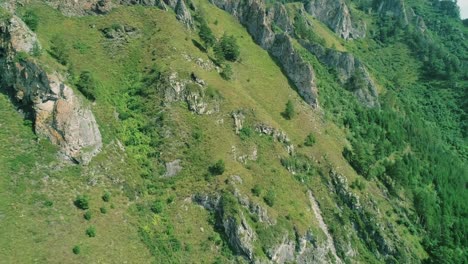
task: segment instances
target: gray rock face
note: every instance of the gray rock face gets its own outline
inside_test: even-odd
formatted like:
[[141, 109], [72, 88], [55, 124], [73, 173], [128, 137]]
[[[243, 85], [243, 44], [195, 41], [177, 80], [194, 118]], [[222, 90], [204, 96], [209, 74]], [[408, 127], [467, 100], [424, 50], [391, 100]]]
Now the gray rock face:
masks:
[[185, 3], [184, 0], [178, 0], [178, 1], [175, 7], [176, 18], [188, 28], [190, 29], [194, 27], [194, 22], [192, 16]]
[[341, 37], [344, 39], [355, 39], [365, 37], [366, 32], [366, 28], [365, 24], [361, 22], [359, 23], [353, 21], [350, 11], [344, 0], [310, 0], [305, 3], [305, 8], [307, 12], [325, 24]]
[[[293, 27], [291, 22], [288, 17], [284, 6], [277, 4], [274, 7], [267, 9], [263, 0], [249, 0], [245, 1], [239, 0], [211, 0], [213, 4], [228, 12], [238, 19], [240, 23], [244, 25], [253, 38], [261, 47], [270, 52], [278, 61], [296, 87], [299, 93], [307, 103], [314, 107], [318, 106], [317, 90], [313, 68], [304, 60], [294, 48], [291, 39], [286, 33], [292, 31]], [[285, 33], [276, 34], [273, 30], [273, 24], [285, 31]]]
[[0, 25], [0, 46], [3, 51], [0, 55], [0, 70], [1, 84], [4, 91], [12, 94], [15, 102], [29, 113], [34, 120], [35, 133], [47, 138], [60, 147], [62, 153], [75, 162], [86, 164], [99, 152], [102, 145], [101, 135], [94, 116], [89, 107], [81, 97], [75, 95], [72, 89], [66, 85], [63, 78], [57, 73], [48, 74], [37, 64], [32, 59], [20, 60], [15, 59], [18, 52], [30, 53], [37, 42], [36, 37], [19, 18], [14, 16], [11, 20]]
[[334, 69], [337, 73], [338, 78], [343, 85], [350, 87], [350, 88], [354, 94], [362, 104], [368, 107], [380, 107], [380, 104], [378, 100], [378, 96], [377, 87], [366, 68], [362, 63], [362, 62], [349, 53], [345, 52], [341, 52], [334, 50], [325, 48], [317, 44], [312, 44], [308, 42], [300, 40], [300, 44], [310, 52], [316, 56], [319, 61], [329, 67]]
[[169, 162], [165, 164], [166, 170], [165, 177], [171, 177], [175, 176], [182, 170], [181, 161], [182, 160], [177, 159], [175, 161]]
[[109, 12], [114, 6], [111, 0], [82, 0], [78, 1], [74, 0], [49, 0], [45, 2], [57, 10], [58, 10], [67, 16], [82, 16], [92, 14], [104, 14]]

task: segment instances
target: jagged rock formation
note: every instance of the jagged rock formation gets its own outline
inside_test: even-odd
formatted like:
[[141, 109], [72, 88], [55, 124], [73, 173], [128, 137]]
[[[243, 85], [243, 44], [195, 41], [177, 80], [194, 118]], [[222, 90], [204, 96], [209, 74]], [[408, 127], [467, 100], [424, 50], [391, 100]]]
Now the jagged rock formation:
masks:
[[104, 14], [109, 12], [114, 6], [111, 0], [84, 0], [80, 1], [72, 0], [47, 0], [45, 2], [54, 8], [58, 10], [67, 16], [81, 16], [89, 14]]
[[333, 69], [337, 72], [337, 76], [341, 83], [346, 86], [351, 90], [361, 103], [368, 107], [379, 107], [377, 87], [366, 68], [361, 61], [349, 53], [345, 52], [341, 52], [331, 49], [324, 48], [323, 46], [316, 44], [312, 44], [306, 41], [300, 40], [301, 45], [317, 57], [320, 62]]
[[47, 73], [31, 58], [19, 58], [20, 54], [30, 53], [39, 46], [35, 34], [29, 30], [24, 22], [14, 15], [9, 21], [5, 21], [0, 24], [0, 45], [1, 49], [0, 58], [0, 71], [2, 90], [11, 94], [16, 104], [34, 119], [34, 127], [36, 134], [47, 138], [60, 147], [62, 153], [75, 162], [86, 164], [100, 151], [102, 144], [100, 132], [94, 116], [89, 107], [81, 97], [77, 96], [71, 88], [65, 84], [64, 79], [57, 73]]
[[305, 8], [307, 12], [325, 24], [329, 27], [342, 38], [347, 40], [350, 39], [355, 39], [365, 37], [366, 33], [366, 25], [362, 22], [358, 22], [354, 21], [352, 17], [349, 9], [344, 0], [310, 0], [305, 3]]
[[[211, 2], [218, 7], [228, 12], [238, 19], [240, 23], [244, 25], [257, 43], [263, 48], [268, 51], [278, 60], [286, 74], [295, 85], [299, 93], [307, 103], [314, 107], [318, 106], [318, 95], [314, 72], [312, 67], [302, 58], [294, 47], [292, 39], [286, 34], [293, 29], [292, 24], [288, 17], [284, 6], [278, 4], [271, 8], [267, 9], [263, 0], [250, 0], [246, 1], [234, 0], [212, 0]], [[286, 31], [285, 32], [276, 34], [273, 30], [273, 24]]]

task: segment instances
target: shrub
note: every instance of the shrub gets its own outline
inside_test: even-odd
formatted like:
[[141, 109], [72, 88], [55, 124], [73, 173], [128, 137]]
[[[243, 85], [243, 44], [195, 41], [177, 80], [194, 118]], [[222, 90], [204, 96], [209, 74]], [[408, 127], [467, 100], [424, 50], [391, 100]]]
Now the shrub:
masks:
[[289, 101], [286, 104], [286, 106], [284, 112], [282, 114], [285, 119], [290, 120], [295, 116], [295, 111], [293, 103], [291, 100], [287, 100]]
[[242, 140], [246, 140], [246, 139], [251, 137], [253, 133], [253, 132], [252, 128], [248, 127], [243, 127], [241, 130], [240, 128], [239, 135]]
[[96, 97], [95, 94], [96, 82], [94, 78], [91, 73], [91, 72], [87, 71], [83, 71], [80, 75], [78, 81], [76, 85], [78, 89], [87, 99], [92, 100], [94, 101]]
[[316, 141], [315, 137], [311, 132], [306, 138], [304, 142], [304, 145], [310, 147], [314, 145]]
[[276, 192], [272, 189], [270, 189], [263, 198], [266, 204], [271, 207], [274, 205], [276, 198]]
[[200, 28], [199, 35], [200, 39], [204, 42], [206, 49], [210, 48], [211, 47], [215, 44], [216, 40], [211, 30], [205, 20], [202, 20], [200, 24]]
[[92, 213], [90, 211], [86, 211], [84, 215], [83, 214], [84, 219], [89, 221], [89, 219], [90, 221], [92, 217]]
[[42, 50], [38, 42], [36, 41], [33, 45], [32, 55], [35, 57], [40, 57], [42, 54]]
[[89, 237], [95, 237], [96, 235], [96, 228], [93, 226], [91, 226], [87, 228], [86, 231], [86, 235]]
[[220, 40], [215, 47], [215, 53], [216, 57], [219, 61], [224, 59], [230, 61], [236, 61], [239, 57], [240, 53], [240, 49], [236, 39], [234, 36], [230, 36], [225, 34]]
[[80, 254], [81, 250], [81, 249], [79, 245], [77, 245], [73, 247], [72, 252], [76, 255]]
[[255, 184], [253, 188], [252, 187], [251, 191], [253, 195], [258, 197], [260, 196], [262, 192], [262, 188], [259, 186], [261, 185]]
[[22, 17], [22, 19], [25, 23], [32, 31], [36, 31], [38, 27], [39, 23], [39, 19], [36, 13], [35, 13], [31, 10], [27, 10]]
[[151, 207], [151, 211], [156, 214], [159, 214], [163, 212], [164, 208], [164, 204], [163, 202], [158, 200], [153, 203]]
[[223, 79], [227, 80], [231, 80], [233, 75], [233, 71], [231, 65], [227, 64], [226, 64], [223, 70], [220, 74]]
[[69, 58], [69, 54], [68, 47], [63, 37], [59, 35], [57, 35], [52, 38], [51, 43], [50, 49], [50, 53], [59, 63], [63, 65], [67, 65]]
[[224, 173], [225, 169], [225, 164], [223, 160], [218, 160], [217, 162], [209, 167], [209, 172], [213, 175], [222, 175]]
[[105, 192], [102, 197], [102, 200], [105, 202], [109, 202], [110, 200], [111, 194], [109, 192]]
[[53, 202], [51, 200], [48, 200], [44, 201], [44, 206], [48, 207], [52, 207], [53, 206]]
[[89, 197], [86, 195], [79, 195], [74, 202], [74, 205], [78, 208], [84, 210], [90, 209], [89, 208]]
[[101, 206], [100, 211], [102, 214], [106, 214], [107, 212], [107, 208], [106, 207], [102, 207]]
[[22, 62], [26, 61], [29, 56], [28, 53], [21, 51], [20, 51], [16, 53], [14, 60], [16, 62]]

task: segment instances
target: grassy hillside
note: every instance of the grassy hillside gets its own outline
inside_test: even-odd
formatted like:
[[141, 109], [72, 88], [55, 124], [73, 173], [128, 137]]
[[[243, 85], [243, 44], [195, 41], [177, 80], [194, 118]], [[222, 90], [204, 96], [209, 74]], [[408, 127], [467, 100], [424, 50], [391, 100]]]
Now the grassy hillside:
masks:
[[[351, 52], [362, 60], [379, 86], [382, 109], [369, 109], [361, 106], [351, 92], [343, 88], [333, 72], [295, 42], [303, 57], [313, 66], [317, 76], [322, 109], [313, 109], [302, 100], [277, 64], [233, 17], [204, 0], [195, 0], [194, 5], [218, 40], [225, 34], [234, 36], [240, 48], [240, 58], [235, 62], [225, 62], [232, 67], [232, 79], [228, 81], [220, 76], [214, 63], [200, 65], [199, 61], [211, 62], [216, 55], [213, 49], [204, 50], [196, 28], [192, 31], [176, 20], [174, 12], [139, 6], [116, 8], [104, 16], [67, 17], [38, 0], [18, 10], [20, 14], [31, 12], [37, 16], [37, 34], [43, 49], [41, 54], [34, 57], [47, 71], [61, 71], [78, 94], [83, 73], [90, 72], [94, 100], [89, 100], [103, 136], [104, 148], [87, 167], [64, 163], [49, 142], [36, 138], [29, 123], [24, 121], [4, 94], [0, 99], [0, 231], [7, 239], [0, 239], [0, 258], [12, 263], [230, 263], [246, 261], [232, 248], [218, 223], [217, 215], [194, 203], [191, 198], [196, 194], [218, 194], [233, 202], [222, 209], [245, 217], [258, 236], [253, 245], [256, 257], [267, 259], [267, 249], [288, 239], [293, 240], [310, 232], [318, 245], [327, 240], [311, 207], [307, 191], [311, 190], [317, 200], [340, 257], [347, 263], [411, 262], [433, 256], [440, 239], [447, 238], [446, 244], [454, 258], [462, 260], [466, 221], [462, 218], [466, 208], [461, 205], [465, 175], [466, 142], [462, 135], [462, 114], [456, 114], [458, 95], [444, 89], [435, 91], [430, 88], [437, 82], [422, 82], [422, 64], [410, 45], [400, 40], [384, 43], [372, 38], [348, 42], [339, 39], [324, 24], [307, 15], [316, 35], [323, 39], [325, 47]], [[192, 112], [184, 100], [169, 101], [164, 96], [170, 86], [170, 75], [181, 81], [196, 77], [206, 82], [204, 101], [217, 110], [212, 113], [200, 115]], [[351, 195], [356, 195], [363, 210], [355, 210], [334, 188], [334, 174], [343, 175], [349, 184]], [[238, 194], [266, 209], [268, 217], [277, 223], [272, 225], [259, 221], [258, 217], [240, 204], [234, 196]], [[265, 124], [286, 134], [295, 148], [294, 155], [289, 154], [286, 145], [273, 137], [256, 132], [258, 124]], [[166, 177], [166, 164], [179, 159], [182, 169], [175, 177]], [[232, 114], [240, 110], [245, 116], [244, 128], [236, 135]], [[89, 196], [89, 209], [81, 210], [73, 203], [80, 194]], [[393, 249], [391, 256], [385, 256], [377, 238], [380, 233]], [[282, 114], [289, 99], [295, 107], [295, 117], [288, 121]], [[214, 176], [209, 168], [219, 160], [225, 163], [225, 171]], [[56, 43], [67, 56], [61, 65], [53, 55]], [[437, 221], [452, 222], [457, 230], [447, 232], [448, 223], [434, 234]], [[455, 199], [448, 197], [451, 181], [458, 183]], [[288, 11], [293, 18], [297, 3], [288, 4]], [[433, 205], [446, 202], [450, 206], [433, 209]], [[96, 237], [89, 237], [88, 228], [96, 229]], [[308, 135], [316, 141], [306, 145]], [[85, 212], [90, 212], [91, 220], [84, 219]], [[294, 173], [289, 172], [287, 166], [295, 166]], [[436, 218], [442, 210], [444, 218]], [[368, 17], [368, 23], [378, 18]]]

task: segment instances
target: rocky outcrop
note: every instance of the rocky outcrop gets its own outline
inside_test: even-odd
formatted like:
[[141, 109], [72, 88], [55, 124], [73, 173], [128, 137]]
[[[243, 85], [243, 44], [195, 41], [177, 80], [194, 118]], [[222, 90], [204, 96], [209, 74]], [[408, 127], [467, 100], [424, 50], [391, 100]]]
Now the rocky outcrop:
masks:
[[257, 124], [255, 128], [256, 132], [269, 136], [271, 136], [274, 140], [279, 142], [283, 144], [287, 150], [289, 154], [293, 155], [294, 153], [294, 146], [289, 138], [285, 132], [274, 128], [273, 127], [266, 124], [260, 123], [262, 124]]
[[206, 87], [206, 83], [202, 80], [197, 78], [187, 79], [180, 79], [177, 72], [174, 72], [169, 75], [164, 83], [161, 88], [162, 95], [165, 103], [171, 103], [177, 101], [184, 101], [187, 103], [189, 110], [197, 114], [211, 114], [219, 111], [219, 103], [215, 100], [209, 100], [205, 94]]
[[2, 90], [10, 94], [17, 105], [34, 120], [34, 127], [36, 134], [47, 138], [60, 147], [61, 152], [67, 157], [76, 162], [86, 164], [99, 152], [102, 145], [101, 136], [94, 116], [84, 99], [76, 95], [73, 90], [66, 84], [64, 79], [57, 73], [47, 73], [31, 58], [25, 58], [23, 54], [30, 53], [39, 46], [36, 37], [18, 17], [14, 16], [8, 21], [0, 24], [0, 73]]
[[[228, 12], [238, 19], [240, 23], [246, 27], [249, 33], [260, 46], [269, 52], [281, 65], [286, 74], [295, 85], [299, 93], [307, 103], [314, 107], [318, 106], [317, 89], [314, 70], [300, 55], [294, 47], [291, 38], [287, 35], [292, 31], [293, 27], [284, 6], [277, 4], [272, 7], [267, 9], [263, 0], [249, 0], [245, 1], [239, 0], [212, 0], [211, 2], [218, 7]], [[274, 25], [285, 31], [281, 33], [276, 33], [272, 30]]]
[[176, 14], [176, 18], [183, 24], [188, 28], [190, 29], [194, 27], [194, 21], [191, 14], [184, 1], [185, 0], [178, 0], [174, 10]]
[[349, 8], [344, 0], [308, 0], [305, 4], [305, 8], [307, 12], [325, 24], [329, 27], [343, 39], [355, 39], [365, 37], [366, 33], [366, 26], [364, 22], [358, 22], [354, 21], [351, 15]]
[[348, 52], [341, 52], [331, 49], [325, 48], [318, 44], [312, 44], [306, 41], [299, 40], [300, 44], [310, 52], [316, 56], [319, 61], [328, 67], [334, 69], [336, 72], [339, 80], [343, 86], [348, 87], [363, 105], [370, 107], [379, 107], [377, 87], [363, 63]]
[[114, 6], [111, 0], [84, 0], [80, 1], [72, 0], [49, 0], [45, 2], [54, 8], [58, 10], [67, 16], [81, 16], [93, 14], [104, 14], [109, 12]]

